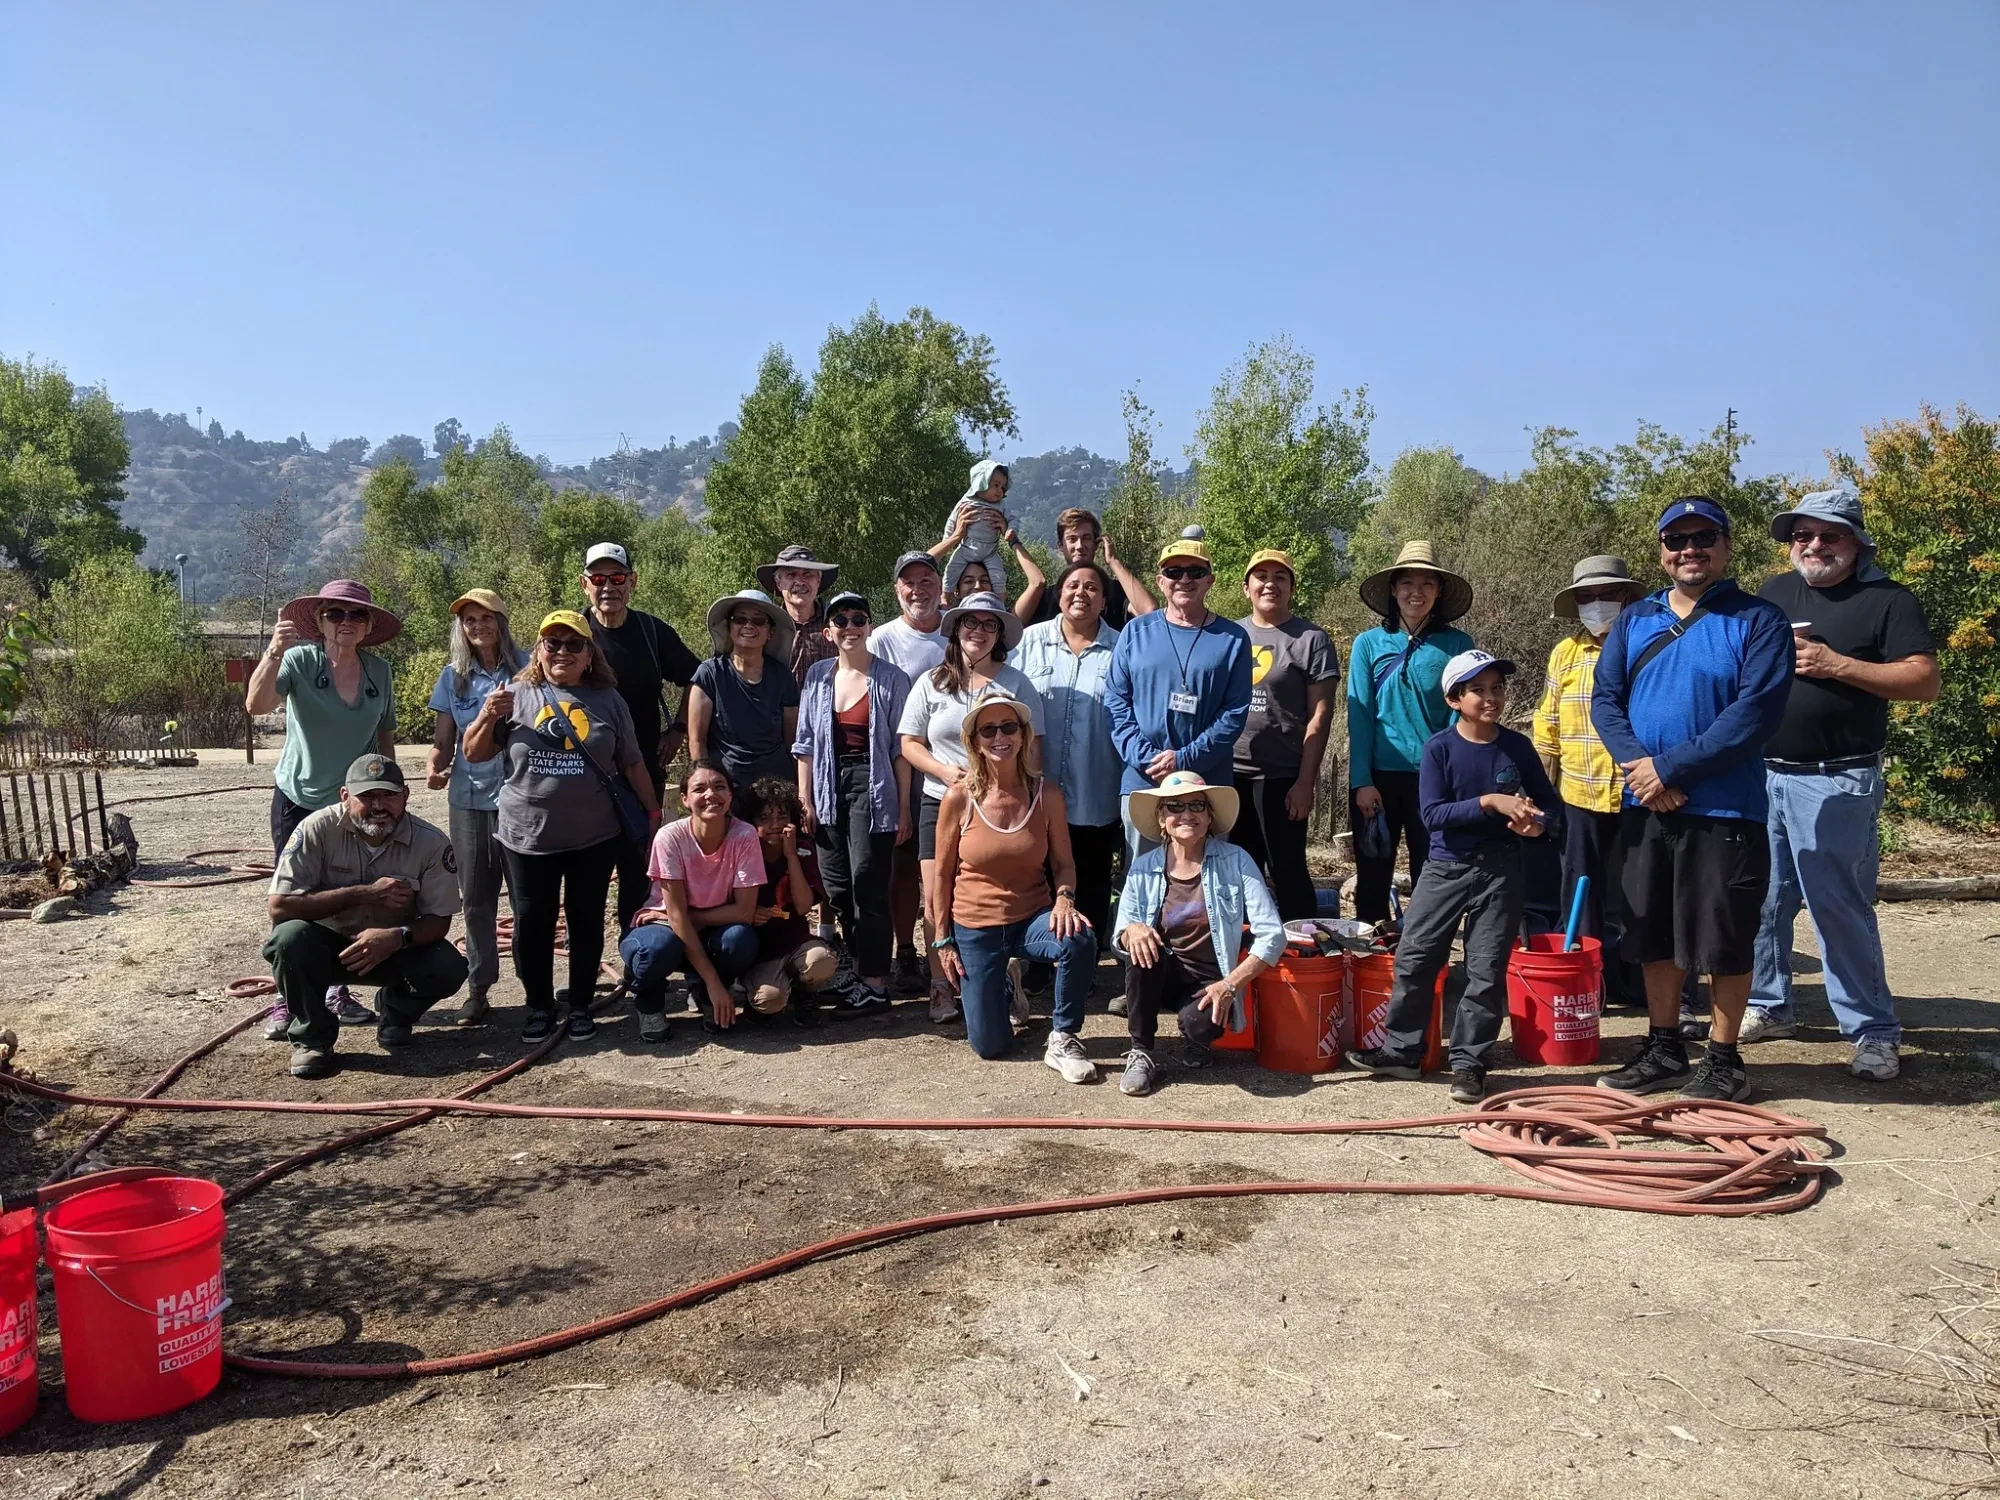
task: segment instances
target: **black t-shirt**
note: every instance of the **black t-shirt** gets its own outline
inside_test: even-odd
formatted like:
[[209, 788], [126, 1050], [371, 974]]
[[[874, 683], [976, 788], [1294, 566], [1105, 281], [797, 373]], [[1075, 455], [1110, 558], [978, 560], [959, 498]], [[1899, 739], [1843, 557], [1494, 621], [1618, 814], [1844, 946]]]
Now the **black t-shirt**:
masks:
[[[1908, 589], [1884, 577], [1863, 583], [1853, 578], [1830, 588], [1813, 588], [1794, 570], [1769, 578], [1759, 595], [1779, 606], [1793, 622], [1810, 622], [1809, 637], [1842, 655], [1872, 663], [1889, 662], [1920, 654], [1935, 654], [1936, 646], [1917, 600]], [[1886, 744], [1888, 701], [1856, 686], [1800, 676], [1794, 679], [1782, 725], [1763, 751], [1768, 758], [1805, 762], [1835, 760], [1880, 753]]]
[[[1115, 629], [1122, 630], [1129, 621], [1130, 615], [1129, 603], [1121, 584], [1105, 569], [1104, 573], [1106, 595], [1102, 619]], [[1041, 623], [1058, 618], [1060, 603], [1056, 581], [1052, 579], [1044, 588], [1041, 600], [1033, 617], [1025, 624]]]
[[793, 777], [797, 768], [791, 754], [792, 738], [784, 733], [784, 710], [797, 708], [801, 695], [786, 660], [767, 654], [760, 679], [751, 684], [728, 657], [712, 657], [699, 665], [693, 680], [711, 701], [713, 712], [706, 753], [721, 759], [738, 792], [759, 776]]
[[607, 628], [589, 612], [595, 636], [617, 678], [617, 689], [629, 707], [639, 748], [657, 789], [665, 778], [658, 757], [663, 721], [661, 704], [664, 683], [671, 682], [684, 688], [690, 684], [700, 663], [671, 626], [652, 615], [631, 609], [618, 629]]
[[787, 863], [784, 857], [764, 854], [766, 882], [759, 889], [756, 901], [759, 908], [783, 907], [788, 916], [770, 921], [757, 928], [760, 961], [788, 956], [812, 935], [807, 923], [807, 909], [817, 902], [825, 902], [827, 898], [816, 857], [807, 840], [800, 835], [799, 858], [809, 889], [804, 893], [791, 891]]

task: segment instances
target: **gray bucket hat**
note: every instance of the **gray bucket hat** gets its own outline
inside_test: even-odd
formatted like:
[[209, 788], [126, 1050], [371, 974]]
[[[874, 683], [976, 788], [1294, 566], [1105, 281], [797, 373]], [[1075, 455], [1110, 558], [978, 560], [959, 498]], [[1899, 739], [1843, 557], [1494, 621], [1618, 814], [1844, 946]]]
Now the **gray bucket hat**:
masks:
[[1861, 563], [1871, 560], [1877, 547], [1864, 526], [1860, 494], [1850, 485], [1842, 484], [1832, 488], [1803, 495], [1795, 506], [1774, 516], [1770, 528], [1772, 539], [1789, 544], [1794, 522], [1801, 517], [1833, 522], [1845, 527], [1853, 533], [1861, 547]]
[[1631, 576], [1628, 565], [1623, 558], [1609, 554], [1586, 557], [1574, 565], [1572, 583], [1555, 594], [1551, 609], [1553, 618], [1575, 620], [1579, 618], [1575, 591], [1585, 588], [1604, 588], [1619, 586], [1625, 590], [1628, 604], [1645, 596], [1645, 587]]
[[813, 571], [821, 574], [820, 584], [823, 592], [834, 589], [840, 570], [838, 564], [820, 562], [811, 550], [800, 544], [789, 544], [779, 551], [774, 562], [759, 566], [756, 571], [760, 586], [765, 592], [775, 596], [777, 590], [776, 575], [779, 569], [790, 568]]
[[752, 606], [764, 613], [771, 620], [772, 630], [765, 647], [765, 654], [782, 662], [789, 662], [796, 627], [786, 612], [760, 590], [746, 589], [723, 597], [711, 604], [706, 620], [715, 652], [719, 655], [727, 654], [730, 648], [727, 621], [729, 615], [740, 606]]
[[1001, 635], [1000, 643], [1003, 649], [1011, 650], [1019, 644], [1024, 626], [1000, 596], [989, 592], [976, 592], [962, 599], [957, 606], [943, 613], [940, 630], [946, 640], [952, 639], [955, 626], [958, 620], [969, 614], [993, 615], [999, 621]]

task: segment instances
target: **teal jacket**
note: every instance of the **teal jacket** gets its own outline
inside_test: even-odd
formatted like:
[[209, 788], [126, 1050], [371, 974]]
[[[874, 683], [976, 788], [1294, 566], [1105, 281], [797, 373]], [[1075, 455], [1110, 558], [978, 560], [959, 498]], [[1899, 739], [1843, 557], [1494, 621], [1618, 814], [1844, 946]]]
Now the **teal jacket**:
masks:
[[1353, 643], [1346, 685], [1350, 756], [1349, 787], [1373, 786], [1376, 770], [1415, 773], [1420, 767], [1425, 743], [1453, 722], [1455, 715], [1445, 702], [1441, 688], [1443, 670], [1450, 658], [1475, 646], [1472, 636], [1446, 625], [1426, 633], [1403, 661], [1411, 637], [1399, 629], [1394, 632], [1378, 627], [1359, 635]]

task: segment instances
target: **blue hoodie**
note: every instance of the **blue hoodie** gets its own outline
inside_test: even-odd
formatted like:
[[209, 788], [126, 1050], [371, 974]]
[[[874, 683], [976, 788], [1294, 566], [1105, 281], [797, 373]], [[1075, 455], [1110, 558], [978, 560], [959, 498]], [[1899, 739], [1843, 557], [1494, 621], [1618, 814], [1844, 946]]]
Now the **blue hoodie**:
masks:
[[[1768, 807], [1762, 751], [1783, 717], [1793, 678], [1794, 651], [1789, 623], [1782, 610], [1725, 579], [1712, 585], [1699, 602], [1707, 614], [1655, 657], [1634, 681], [1630, 668], [1650, 644], [1678, 622], [1663, 590], [1622, 611], [1606, 638], [1595, 676], [1592, 721], [1611, 757], [1620, 764], [1651, 756], [1661, 784], [1678, 788], [1689, 798], [1682, 812], [1767, 822]], [[1638, 805], [1628, 790], [1625, 804]]]

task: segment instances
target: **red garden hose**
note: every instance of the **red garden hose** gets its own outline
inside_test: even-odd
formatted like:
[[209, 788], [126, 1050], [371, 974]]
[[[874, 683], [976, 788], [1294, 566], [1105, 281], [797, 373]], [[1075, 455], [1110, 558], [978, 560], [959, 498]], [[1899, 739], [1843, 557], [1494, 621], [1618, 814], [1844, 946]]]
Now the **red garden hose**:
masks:
[[257, 857], [248, 861], [215, 867], [224, 873], [194, 878], [154, 879], [131, 878], [129, 884], [140, 887], [174, 889], [196, 889], [261, 880], [269, 880], [274, 872], [273, 862], [261, 848], [220, 848], [194, 852], [183, 857], [180, 863], [207, 866], [210, 856], [233, 855], [252, 855]]

